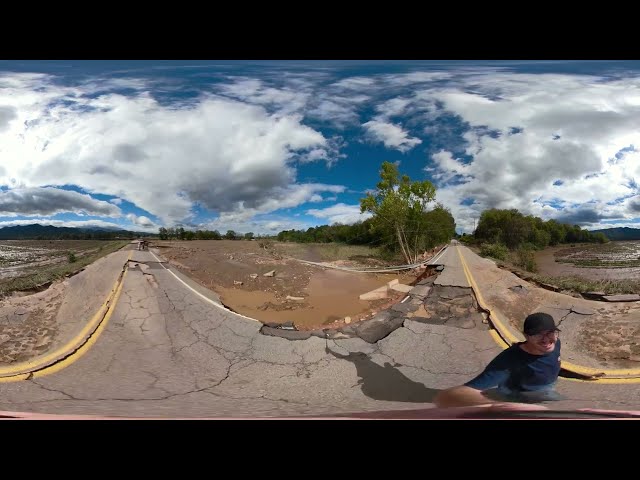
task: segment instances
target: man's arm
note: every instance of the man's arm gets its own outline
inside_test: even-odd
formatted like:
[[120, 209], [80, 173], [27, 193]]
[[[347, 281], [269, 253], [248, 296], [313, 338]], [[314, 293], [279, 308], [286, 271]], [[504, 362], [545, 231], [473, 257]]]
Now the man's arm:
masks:
[[483, 372], [476, 377], [465, 384], [445, 390], [439, 393], [433, 401], [439, 408], [483, 405], [497, 403], [483, 395], [482, 391], [496, 386], [506, 381], [509, 375], [509, 370], [504, 368], [502, 358], [495, 359], [487, 366]]
[[440, 408], [468, 406], [487, 405], [495, 402], [486, 397], [480, 390], [463, 385], [441, 391], [435, 396], [434, 403]]

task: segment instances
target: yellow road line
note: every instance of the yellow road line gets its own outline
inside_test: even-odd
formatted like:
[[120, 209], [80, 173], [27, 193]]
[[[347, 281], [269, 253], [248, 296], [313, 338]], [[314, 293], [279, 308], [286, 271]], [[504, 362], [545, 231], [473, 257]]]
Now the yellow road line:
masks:
[[[79, 353], [87, 345], [92, 345], [99, 334], [104, 328], [116, 305], [123, 285], [126, 272], [126, 267], [119, 277], [107, 298], [98, 311], [76, 336], [64, 345], [53, 352], [41, 357], [7, 367], [0, 368], [0, 382], [24, 380], [34, 372], [33, 376], [40, 376], [57, 371], [72, 363], [80, 357]], [[133, 252], [130, 252], [128, 259], [130, 259]], [[55, 368], [59, 365], [63, 367]], [[45, 371], [49, 373], [40, 373]]]
[[[635, 377], [640, 377], [640, 369], [599, 369], [578, 365], [565, 361], [561, 361], [562, 368], [567, 371], [581, 375], [589, 376], [599, 374], [604, 376], [603, 378], [585, 379], [566, 379], [571, 381], [595, 382], [606, 384], [640, 383], [640, 378], [632, 378]], [[469, 269], [459, 248], [456, 246], [467, 280], [474, 290], [479, 306], [488, 312], [490, 316], [490, 321], [495, 329], [490, 331], [495, 341], [504, 349], [506, 345], [510, 345], [524, 340], [516, 337], [510, 330], [500, 316], [495, 310], [491, 310], [486, 303]], [[611, 378], [613, 377], [624, 377], [622, 378]]]

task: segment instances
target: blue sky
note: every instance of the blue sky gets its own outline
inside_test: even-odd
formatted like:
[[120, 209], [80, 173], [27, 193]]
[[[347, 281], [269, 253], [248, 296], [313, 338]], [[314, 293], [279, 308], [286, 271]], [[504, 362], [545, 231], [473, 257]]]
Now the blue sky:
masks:
[[459, 232], [470, 232], [483, 209], [516, 208], [524, 213], [574, 223], [590, 229], [617, 226], [640, 227], [640, 129], [640, 62], [558, 61], [411, 61], [4, 61], [0, 62], [0, 227], [35, 222], [62, 226], [103, 226], [153, 232], [162, 226], [268, 233], [334, 223], [350, 223], [367, 218], [359, 213], [359, 199], [376, 186], [382, 161], [396, 162], [401, 172], [416, 180], [429, 179], [437, 186], [436, 199], [452, 211]]

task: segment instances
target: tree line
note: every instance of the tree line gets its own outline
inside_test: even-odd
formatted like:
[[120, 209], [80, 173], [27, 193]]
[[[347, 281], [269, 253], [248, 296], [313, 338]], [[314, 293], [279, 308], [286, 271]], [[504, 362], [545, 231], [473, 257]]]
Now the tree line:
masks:
[[564, 243], [606, 243], [610, 240], [601, 232], [594, 233], [582, 228], [578, 225], [571, 225], [552, 220], [543, 221], [541, 218], [530, 215], [524, 215], [516, 209], [491, 209], [483, 212], [480, 217], [478, 225], [473, 235], [463, 237], [463, 241], [480, 243], [501, 244], [512, 250], [524, 247], [531, 247], [539, 249]]

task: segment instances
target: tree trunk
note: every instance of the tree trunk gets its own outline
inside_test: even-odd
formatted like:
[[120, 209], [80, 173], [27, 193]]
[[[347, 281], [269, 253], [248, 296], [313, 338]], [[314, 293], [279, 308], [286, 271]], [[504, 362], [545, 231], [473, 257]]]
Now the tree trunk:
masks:
[[409, 256], [408, 251], [405, 245], [402, 233], [400, 226], [396, 226], [396, 230], [398, 241], [400, 245], [403, 255], [407, 264], [411, 264], [411, 261]]

